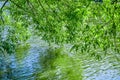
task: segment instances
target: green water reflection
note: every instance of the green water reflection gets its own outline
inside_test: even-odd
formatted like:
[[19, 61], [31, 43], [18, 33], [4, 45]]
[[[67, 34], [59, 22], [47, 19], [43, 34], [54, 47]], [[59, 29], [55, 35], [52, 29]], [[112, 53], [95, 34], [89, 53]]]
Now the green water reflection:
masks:
[[[119, 63], [115, 58], [114, 56], [110, 55], [102, 60], [100, 61], [98, 61], [92, 58], [86, 57], [88, 56], [73, 55], [75, 53], [67, 53], [65, 47], [60, 47], [55, 45], [55, 48], [54, 46], [50, 47], [48, 47], [48, 44], [44, 41], [41, 40], [36, 37], [34, 37], [29, 40], [28, 41], [29, 44], [25, 45], [21, 45], [16, 49], [16, 53], [9, 55], [8, 54], [5, 58], [1, 53], [0, 62], [0, 80], [120, 80], [120, 67]], [[75, 57], [77, 56], [77, 58]], [[78, 57], [79, 56], [81, 57]]]

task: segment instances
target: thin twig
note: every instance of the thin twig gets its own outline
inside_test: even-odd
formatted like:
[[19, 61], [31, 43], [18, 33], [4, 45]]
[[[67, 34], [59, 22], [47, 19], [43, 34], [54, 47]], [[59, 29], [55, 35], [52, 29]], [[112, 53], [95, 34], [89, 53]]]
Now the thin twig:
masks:
[[[26, 0], [28, 5], [32, 11], [32, 12], [35, 17], [35, 12], [34, 11], [35, 9], [32, 4], [31, 4], [29, 0]], [[32, 9], [34, 8], [34, 10]]]
[[111, 22], [111, 20], [109, 20], [109, 21], [103, 24], [102, 27], [104, 27], [105, 26]]
[[9, 0], [6, 0], [2, 6], [0, 10], [1, 14], [0, 17], [4, 25], [4, 20], [2, 16], [2, 12], [4, 11], [2, 11], [4, 7], [8, 1]]
[[1, 19], [3, 24], [4, 24], [4, 20], [2, 16], [0, 16]]
[[[46, 22], [47, 23], [50, 23], [48, 19], [48, 15], [45, 13], [47, 12], [40, 1], [41, 0], [37, 0], [39, 5], [40, 5], [43, 10], [44, 14], [45, 14]], [[47, 25], [48, 24], [46, 24], [46, 25]]]
[[45, 13], [46, 11], [41, 2], [39, 1], [41, 0], [37, 0], [39, 4], [42, 8], [44, 11]]
[[[34, 21], [36, 21], [37, 24], [39, 24], [39, 21], [37, 21], [37, 19], [36, 19], [36, 14], [38, 13], [34, 11], [38, 11], [35, 8], [29, 0], [26, 0], [29, 7], [32, 11], [30, 13], [34, 15], [34, 18], [33, 19], [34, 19]], [[34, 18], [35, 18], [35, 19]]]
[[2, 4], [1, 10], [2, 12], [2, 10], [8, 1], [9, 0], [6, 0], [3, 5]]
[[15, 1], [10, 0], [14, 5], [23, 10], [26, 11], [23, 7], [14, 2]]
[[[15, 6], [22, 10], [26, 13], [29, 14], [30, 13], [31, 15], [32, 12], [28, 10], [27, 10], [23, 7], [11, 0], [10, 0]], [[34, 15], [35, 17], [35, 14]]]
[[32, 3], [28, 0], [26, 0], [31, 8], [35, 10], [36, 10]]

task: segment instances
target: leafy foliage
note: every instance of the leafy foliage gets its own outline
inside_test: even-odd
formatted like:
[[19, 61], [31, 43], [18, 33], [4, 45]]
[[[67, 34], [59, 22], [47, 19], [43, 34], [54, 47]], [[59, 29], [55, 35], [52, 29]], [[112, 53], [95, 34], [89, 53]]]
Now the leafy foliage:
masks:
[[24, 26], [22, 22], [19, 21], [19, 22], [14, 21], [10, 14], [9, 13], [6, 17], [7, 12], [4, 12], [2, 13], [5, 21], [3, 25], [2, 23], [0, 26], [1, 26], [0, 31], [0, 35], [1, 33], [0, 38], [0, 48], [2, 51], [3, 54], [5, 50], [8, 54], [15, 53], [15, 50], [18, 45], [23, 44], [23, 42], [24, 42], [29, 38], [30, 34], [28, 31], [29, 30], [25, 27], [22, 26]]
[[[61, 1], [55, 0], [51, 1], [41, 0], [43, 1], [35, 0], [18, 0], [16, 1], [10, 0], [10, 7], [8, 7], [6, 8], [10, 10], [10, 13], [15, 21], [17, 21], [22, 22], [24, 26], [33, 26], [38, 30], [37, 33], [38, 34], [45, 40], [46, 40], [51, 43], [52, 42], [54, 42], [58, 44], [69, 43], [73, 44], [74, 46], [72, 47], [78, 50], [82, 53], [86, 52], [91, 53], [91, 54], [96, 53], [95, 49], [101, 49], [101, 53], [103, 51], [107, 52], [107, 49], [111, 48], [111, 49], [119, 52], [119, 47], [118, 49], [119, 43], [119, 34], [120, 28], [119, 19], [120, 19], [119, 15], [120, 11], [119, 8], [120, 6], [118, 2], [113, 4], [112, 5], [110, 0], [107, 0], [102, 3], [97, 3], [90, 1], [82, 0], [78, 1], [80, 0], [73, 1], [75, 0], [64, 1], [60, 0]], [[92, 52], [91, 52], [90, 48], [93, 48]]]
[[1, 40], [0, 38], [0, 47], [3, 53], [5, 50], [8, 54], [15, 53], [15, 50], [17, 46], [21, 44], [26, 40], [27, 40], [29, 35], [27, 35], [29, 34], [25, 35], [25, 32], [22, 32], [20, 31], [25, 29], [23, 28], [22, 27], [19, 31], [19, 29], [15, 29], [14, 27], [4, 27], [4, 29], [1, 29], [0, 33], [4, 35], [2, 35], [0, 36]]

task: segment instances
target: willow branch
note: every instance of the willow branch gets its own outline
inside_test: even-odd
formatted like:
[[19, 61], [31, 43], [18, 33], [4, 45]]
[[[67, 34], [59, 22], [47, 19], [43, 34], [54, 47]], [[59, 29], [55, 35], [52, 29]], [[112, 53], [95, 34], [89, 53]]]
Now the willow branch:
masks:
[[1, 19], [3, 24], [4, 24], [4, 20], [2, 16], [0, 16]]
[[[26, 0], [28, 5], [30, 9], [30, 13], [34, 15], [34, 18], [33, 18], [35, 22], [37, 22], [37, 24], [39, 24], [39, 21], [36, 19], [37, 17], [36, 17], [37, 12], [34, 11], [37, 11], [33, 5], [29, 0]], [[32, 11], [31, 11], [32, 10]], [[35, 18], [35, 19], [34, 18]]]
[[2, 6], [0, 10], [1, 14], [0, 17], [4, 25], [4, 20], [2, 16], [2, 11], [4, 7], [8, 1], [9, 0], [6, 0]]
[[1, 10], [2, 12], [2, 10], [8, 1], [9, 0], [6, 0], [3, 5], [2, 4]]
[[41, 0], [37, 0], [39, 5], [40, 5], [43, 10], [44, 13], [46, 18], [47, 23], [49, 23], [48, 17], [46, 13], [47, 12], [40, 1]]
[[26, 0], [28, 4], [32, 9], [36, 10], [32, 3], [28, 0]]
[[37, 0], [39, 4], [42, 8], [44, 11], [45, 12], [46, 11], [41, 2], [39, 1], [41, 0]]
[[[29, 7], [32, 11], [32, 12], [35, 17], [35, 11], [34, 13], [35, 8], [33, 6], [30, 2], [29, 0], [26, 0]], [[33, 8], [34, 8], [34, 9], [33, 10]]]
[[14, 2], [15, 1], [10, 0], [14, 5], [23, 10], [26, 11], [23, 7]]

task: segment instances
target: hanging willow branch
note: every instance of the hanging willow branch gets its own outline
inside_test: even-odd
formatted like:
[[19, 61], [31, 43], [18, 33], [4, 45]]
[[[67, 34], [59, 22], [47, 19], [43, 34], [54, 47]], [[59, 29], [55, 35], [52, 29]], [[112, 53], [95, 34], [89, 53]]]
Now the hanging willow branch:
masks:
[[[40, 5], [43, 10], [44, 14], [45, 14], [46, 22], [47, 23], [51, 24], [50, 23], [48, 19], [47, 11], [46, 10], [42, 4], [40, 0], [37, 0], [39, 5]], [[46, 25], [47, 25], [47, 24], [46, 23]]]
[[8, 1], [9, 0], [6, 0], [3, 5], [2, 4], [1, 10], [2, 12], [2, 10]]
[[12, 3], [19, 8], [25, 11], [26, 11], [23, 7], [11, 0], [10, 0], [11, 2]]
[[0, 10], [1, 15], [0, 16], [1, 19], [4, 25], [4, 21], [2, 15], [3, 9], [6, 4], [8, 1], [9, 0], [6, 0], [2, 6]]
[[32, 12], [35, 17], [35, 10], [34, 12], [35, 9], [33, 5], [32, 6], [32, 2], [31, 4], [29, 0], [26, 0], [29, 7], [32, 11]]

